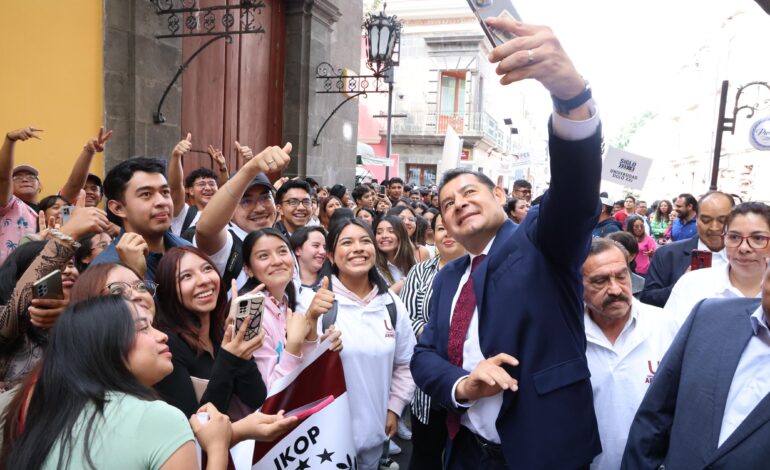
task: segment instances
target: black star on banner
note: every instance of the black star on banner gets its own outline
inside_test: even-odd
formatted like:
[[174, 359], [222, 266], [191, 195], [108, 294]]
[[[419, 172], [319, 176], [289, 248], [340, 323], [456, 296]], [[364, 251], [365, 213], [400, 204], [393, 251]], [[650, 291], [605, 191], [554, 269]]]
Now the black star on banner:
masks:
[[302, 470], [309, 469], [310, 467], [309, 463], [308, 465], [308, 460], [310, 459], [303, 459], [305, 460], [300, 459], [299, 462], [299, 466], [298, 464], [297, 470]]
[[334, 453], [335, 452], [328, 452], [324, 447], [324, 450], [322, 454], [317, 454], [317, 457], [321, 458], [320, 463], [326, 462], [327, 461], [332, 462], [332, 458], [331, 458]]

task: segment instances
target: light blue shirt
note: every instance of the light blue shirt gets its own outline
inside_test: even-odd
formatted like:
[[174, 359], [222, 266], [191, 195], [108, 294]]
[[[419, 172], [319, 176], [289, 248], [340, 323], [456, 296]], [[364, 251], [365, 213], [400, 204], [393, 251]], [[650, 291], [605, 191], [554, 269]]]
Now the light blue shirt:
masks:
[[770, 333], [762, 306], [760, 306], [750, 318], [754, 334], [749, 341], [742, 354], [731, 383], [724, 411], [718, 445], [722, 445], [770, 391], [770, 337]]

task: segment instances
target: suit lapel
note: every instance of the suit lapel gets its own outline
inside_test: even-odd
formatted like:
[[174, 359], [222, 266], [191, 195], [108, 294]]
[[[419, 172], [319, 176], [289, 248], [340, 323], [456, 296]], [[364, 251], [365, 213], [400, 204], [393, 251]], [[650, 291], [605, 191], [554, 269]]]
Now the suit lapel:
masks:
[[718, 449], [717, 447], [728, 395], [736, 370], [742, 354], [753, 335], [753, 331], [749, 318], [756, 308], [750, 308], [743, 312], [738, 312], [733, 320], [724, 324], [723, 338], [730, 339], [723, 342], [723, 348], [718, 367], [718, 373], [715, 385], [714, 404], [709, 448], [714, 451], [708, 461], [712, 462], [723, 455], [748, 436], [758, 427], [770, 418], [770, 402], [767, 395]]
[[481, 313], [483, 310], [486, 297], [484, 294], [488, 268], [492, 260], [500, 260], [504, 253], [497, 253], [501, 251], [501, 247], [509, 237], [516, 229], [512, 221], [506, 220], [497, 233], [494, 241], [491, 246], [487, 256], [476, 269], [472, 275], [474, 291], [476, 297], [477, 307], [479, 314], [479, 326], [481, 326]]

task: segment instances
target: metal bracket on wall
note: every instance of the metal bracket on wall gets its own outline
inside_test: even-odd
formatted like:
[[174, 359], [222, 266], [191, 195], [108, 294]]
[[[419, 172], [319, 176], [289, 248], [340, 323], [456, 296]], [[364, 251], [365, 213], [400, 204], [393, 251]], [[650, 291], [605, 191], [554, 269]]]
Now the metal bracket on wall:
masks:
[[225, 39], [228, 44], [233, 43], [233, 35], [256, 34], [265, 34], [265, 28], [257, 22], [257, 15], [261, 15], [263, 10], [266, 6], [263, 0], [242, 0], [236, 4], [227, 4], [227, 0], [223, 0], [225, 4], [203, 7], [199, 6], [198, 0], [150, 0], [156, 10], [156, 14], [165, 18], [169, 33], [156, 35], [157, 39], [172, 38], [197, 37], [209, 37], [179, 68], [164, 92], [158, 104], [157, 109], [153, 116], [154, 121], [157, 125], [166, 121], [161, 111], [162, 106], [171, 88], [191, 62], [204, 50], [219, 39]]
[[324, 121], [315, 137], [313, 144], [315, 146], [320, 146], [319, 139], [321, 133], [329, 121], [340, 108], [348, 102], [360, 96], [366, 97], [368, 93], [388, 93], [389, 90], [384, 75], [356, 75], [347, 69], [337, 68], [326, 62], [322, 62], [317, 66], [315, 78], [323, 83], [323, 89], [315, 92], [318, 94], [343, 94], [348, 96], [345, 100], [336, 107]]

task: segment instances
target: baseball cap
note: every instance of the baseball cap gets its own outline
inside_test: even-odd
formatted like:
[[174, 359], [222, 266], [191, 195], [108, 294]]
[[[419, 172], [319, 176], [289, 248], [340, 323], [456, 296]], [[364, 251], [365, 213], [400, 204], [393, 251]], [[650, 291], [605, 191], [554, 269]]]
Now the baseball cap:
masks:
[[94, 174], [90, 173], [89, 173], [87, 177], [86, 181], [90, 181], [94, 182], [97, 186], [102, 187], [103, 187], [103, 183], [100, 177]]
[[270, 181], [264, 173], [258, 173], [254, 178], [247, 186], [247, 190], [255, 186], [262, 186], [268, 189], [269, 191], [274, 192], [275, 190], [273, 186]]
[[39, 174], [38, 170], [31, 166], [27, 165], [19, 165], [14, 168], [12, 172], [12, 176], [19, 172], [28, 172], [32, 174], [38, 178]]

